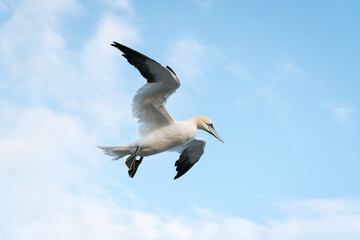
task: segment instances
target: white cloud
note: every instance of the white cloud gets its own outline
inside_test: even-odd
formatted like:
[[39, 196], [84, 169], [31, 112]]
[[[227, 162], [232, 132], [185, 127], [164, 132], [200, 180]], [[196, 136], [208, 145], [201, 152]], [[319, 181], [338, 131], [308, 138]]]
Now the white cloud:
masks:
[[[135, 41], [138, 37], [134, 28], [120, 18], [109, 14], [104, 14], [94, 34], [83, 50], [66, 50], [66, 38], [59, 30], [62, 16], [79, 8], [75, 1], [21, 1], [17, 7], [12, 10], [11, 17], [0, 27], [0, 60], [6, 73], [2, 83], [7, 95], [0, 96], [0, 184], [3, 196], [0, 202], [0, 239], [62, 239], [85, 235], [85, 228], [99, 223], [96, 214], [109, 215], [110, 210], [96, 211], [106, 202], [106, 191], [97, 185], [106, 184], [112, 176], [100, 177], [103, 153], [93, 146], [106, 139], [119, 140], [119, 136], [126, 137], [126, 129], [131, 112], [129, 108], [131, 99], [121, 87], [124, 81], [120, 76], [125, 76], [112, 59], [118, 51], [110, 46], [111, 40], [126, 41]], [[130, 189], [123, 189], [124, 198], [134, 199]], [[98, 190], [105, 195], [98, 198]], [[95, 234], [94, 239], [102, 238]], [[81, 228], [75, 230], [74, 225]], [[107, 234], [100, 231], [103, 236]]]
[[[183, 216], [174, 216], [161, 212], [149, 212], [127, 209], [121, 203], [115, 202], [113, 198], [103, 198], [88, 190], [82, 194], [77, 194], [66, 189], [62, 189], [55, 185], [47, 188], [23, 189], [18, 188], [15, 190], [23, 190], [22, 194], [21, 207], [15, 211], [11, 211], [11, 218], [9, 211], [2, 211], [2, 218], [11, 219], [5, 223], [5, 228], [1, 230], [0, 237], [5, 236], [9, 239], [97, 239], [101, 238], [112, 239], [159, 239], [232, 239], [265, 240], [275, 239], [280, 240], [297, 239], [301, 240], [334, 239], [354, 240], [360, 238], [360, 214], [356, 208], [345, 206], [350, 202], [354, 206], [359, 206], [359, 201], [339, 200], [313, 200], [287, 203], [287, 210], [293, 211], [290, 206], [295, 204], [295, 211], [304, 207], [307, 211], [311, 209], [306, 216], [293, 214], [284, 219], [269, 219], [264, 223], [260, 224], [250, 220], [239, 217], [233, 217], [215, 213], [208, 210], [206, 216], [198, 215], [193, 217]], [[330, 208], [324, 211], [322, 204], [328, 205], [329, 201], [348, 210], [335, 212]]]
[[[48, 158], [53, 164], [65, 152], [70, 150], [74, 153], [78, 146], [84, 144], [89, 144], [90, 139], [86, 140], [82, 135], [84, 130], [81, 126], [80, 119], [66, 114], [61, 114], [58, 116], [46, 109], [35, 109], [27, 111], [22, 111], [6, 108], [7, 116], [3, 116], [2, 123], [8, 125], [7, 130], [9, 137], [1, 140], [1, 170], [4, 174], [8, 172], [8, 168], [15, 171], [16, 168], [26, 171], [33, 171], [32, 166], [41, 166], [48, 163]], [[28, 157], [31, 157], [31, 161], [27, 161]], [[9, 126], [8, 122], [11, 122], [11, 126]], [[20, 164], [21, 168], [18, 168]]]
[[32, 105], [49, 107], [53, 103], [60, 111], [67, 112], [79, 117], [88, 117], [94, 120], [86, 124], [97, 124], [97, 129], [103, 132], [103, 136], [110, 134], [115, 137], [122, 133], [127, 128], [119, 128], [120, 119], [131, 119], [131, 94], [127, 94], [126, 75], [121, 67], [126, 65], [126, 61], [122, 61], [120, 52], [109, 45], [114, 40], [122, 42], [138, 42], [139, 38], [135, 26], [120, 17], [105, 12], [99, 21], [98, 25], [94, 25], [94, 34], [80, 49], [66, 49], [67, 38], [61, 32], [62, 16], [68, 13], [74, 13], [82, 7], [72, 0], [46, 1], [22, 1], [17, 8], [14, 8], [11, 17], [0, 27], [0, 61], [5, 72], [6, 76], [2, 83], [2, 88], [6, 90], [7, 98], [5, 103], [18, 102], [15, 104]]
[[349, 126], [353, 124], [353, 120], [352, 120], [355, 109], [351, 106], [344, 103], [336, 102], [329, 102], [331, 103], [327, 103], [326, 106], [336, 118], [341, 125], [345, 126]]
[[[115, 206], [125, 199], [136, 203], [132, 194], [129, 195], [129, 190], [120, 186], [115, 187], [122, 192], [116, 194], [121, 199], [109, 198], [108, 181], [111, 181], [111, 175], [103, 176], [105, 174], [102, 153], [94, 147], [95, 140], [99, 138], [98, 132], [92, 129], [87, 129], [82, 119], [68, 114], [60, 114], [44, 108], [25, 110], [11, 107], [3, 104], [1, 106], [0, 125], [7, 127], [1, 129], [0, 144], [0, 186], [3, 196], [0, 201], [0, 239], [81, 239], [85, 237], [92, 239], [97, 239], [110, 234], [112, 238], [119, 237], [113, 233], [127, 234], [120, 229], [130, 230], [120, 225], [118, 221], [126, 221], [123, 214], [127, 208]], [[129, 218], [132, 213], [127, 213]], [[116, 199], [114, 204], [112, 199]]]
[[59, 114], [46, 109], [34, 109], [25, 111], [2, 105], [1, 126], [7, 126], [0, 139], [0, 186], [2, 190], [0, 225], [0, 238], [9, 239], [97, 239], [101, 238], [112, 239], [185, 239], [233, 239], [266, 240], [275, 239], [279, 240], [298, 239], [306, 240], [325, 239], [358, 239], [360, 235], [360, 201], [356, 199], [315, 199], [295, 201], [281, 201], [278, 206], [285, 215], [285, 218], [269, 219], [262, 224], [239, 216], [231, 216], [206, 209], [197, 208], [193, 217], [181, 215], [171, 215], [163, 211], [153, 212], [137, 210], [139, 202], [125, 187], [116, 187], [123, 194], [114, 196], [103, 179], [109, 179], [98, 160], [101, 153], [92, 147], [92, 142], [98, 138], [97, 134], [85, 128], [83, 120], [68, 114]]
[[10, 54], [16, 57], [20, 55], [26, 57], [31, 54], [40, 53], [42, 54], [51, 50], [51, 53], [57, 50], [57, 47], [64, 42], [57, 32], [59, 20], [63, 15], [78, 12], [79, 7], [75, 1], [71, 0], [62, 0], [50, 1], [36, 0], [34, 1], [21, 1], [12, 11], [11, 17], [1, 26], [1, 46], [1, 50], [2, 54], [6, 54], [6, 58]]
[[[131, 112], [131, 100], [134, 92], [129, 92], [129, 82], [126, 71], [133, 70], [123, 58], [120, 51], [111, 46], [112, 41], [116, 41], [124, 43], [139, 42], [139, 37], [134, 26], [123, 19], [112, 14], [105, 14], [100, 21], [96, 31], [94, 37], [85, 44], [81, 56], [79, 69], [83, 69], [79, 75], [79, 79], [73, 79], [73, 82], [80, 82], [81, 84], [77, 83], [75, 87], [76, 101], [72, 101], [67, 104], [75, 111], [83, 112], [90, 115], [89, 117], [96, 119], [98, 129], [105, 133], [111, 134], [115, 137], [120, 135], [125, 136], [124, 132], [129, 124], [136, 130], [136, 121], [132, 119]], [[122, 118], [123, 122], [122, 127], [119, 123]], [[80, 87], [76, 88], [78, 84]]]
[[98, 25], [95, 35], [90, 41], [85, 44], [84, 51], [82, 55], [82, 61], [86, 70], [86, 74], [89, 74], [93, 78], [97, 79], [96, 83], [98, 89], [113, 89], [107, 85], [110, 84], [114, 84], [115, 81], [119, 81], [120, 80], [114, 77], [116, 72], [121, 66], [125, 66], [126, 62], [120, 60], [121, 52], [109, 45], [114, 41], [125, 43], [134, 42], [138, 42], [139, 38], [133, 26], [118, 16], [111, 14], [104, 14]]
[[37, 93], [38, 89], [44, 90], [44, 85], [52, 85], [54, 70], [61, 71], [66, 80], [66, 67], [61, 61], [60, 57], [65, 57], [64, 46], [65, 42], [58, 30], [60, 25], [58, 20], [67, 14], [76, 12], [79, 7], [76, 2], [71, 0], [45, 1], [35, 0], [37, 1], [22, 1], [16, 8], [12, 9], [11, 17], [1, 26], [0, 33], [0, 62], [2, 63], [4, 70], [12, 80], [8, 82], [8, 90], [19, 92], [19, 89], [24, 88], [29, 92]]
[[288, 215], [293, 216], [304, 217], [315, 216], [338, 215], [348, 215], [354, 213], [360, 214], [360, 201], [348, 199], [313, 199], [293, 201], [283, 201], [280, 206], [282, 211], [286, 212]]
[[360, 201], [357, 199], [352, 200], [348, 199], [308, 199], [310, 200], [292, 201], [288, 201], [282, 202], [281, 208], [288, 214], [287, 218], [282, 221], [280, 220], [270, 221], [266, 233], [269, 237], [269, 239], [347, 239], [357, 239], [360, 235]]

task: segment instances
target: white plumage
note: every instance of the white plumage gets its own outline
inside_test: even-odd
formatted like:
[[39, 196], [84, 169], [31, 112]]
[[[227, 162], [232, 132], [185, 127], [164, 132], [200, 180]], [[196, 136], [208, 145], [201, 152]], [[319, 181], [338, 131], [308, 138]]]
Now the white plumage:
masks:
[[[204, 130], [210, 133], [223, 143], [223, 141], [215, 130], [210, 119], [204, 116], [197, 116], [181, 122], [174, 121], [166, 110], [164, 106], [168, 97], [180, 87], [180, 82], [174, 71], [169, 67], [164, 67], [152, 59], [136, 51], [116, 42], [111, 45], [122, 51], [124, 56], [128, 62], [137, 68], [143, 77], [147, 79], [147, 83], [139, 89], [133, 99], [132, 110], [134, 115], [138, 120], [141, 139], [131, 144], [125, 146], [109, 147], [99, 146], [105, 153], [111, 156], [116, 160], [125, 156], [130, 155], [126, 160], [126, 164], [129, 168], [129, 176], [133, 178], [144, 156], [145, 157], [166, 151], [176, 151], [180, 153], [180, 157], [175, 163], [177, 173], [175, 179], [180, 177], [188, 171], [200, 158], [204, 152], [205, 140], [195, 138], [198, 129]], [[139, 161], [135, 158], [139, 156]]]

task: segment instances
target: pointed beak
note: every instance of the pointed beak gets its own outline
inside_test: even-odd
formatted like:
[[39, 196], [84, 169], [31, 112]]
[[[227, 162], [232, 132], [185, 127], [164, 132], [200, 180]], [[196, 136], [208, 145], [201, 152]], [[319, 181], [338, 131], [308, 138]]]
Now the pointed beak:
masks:
[[214, 128], [215, 127], [209, 126], [208, 129], [209, 131], [208, 132], [218, 139], [220, 141], [223, 143], [224, 143], [224, 142], [220, 136], [219, 135]]

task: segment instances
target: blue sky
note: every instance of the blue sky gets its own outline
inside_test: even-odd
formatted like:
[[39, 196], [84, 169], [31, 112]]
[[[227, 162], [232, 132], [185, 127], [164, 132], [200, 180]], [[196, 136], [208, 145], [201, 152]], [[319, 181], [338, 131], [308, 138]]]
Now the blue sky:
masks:
[[[273, 1], [269, 2], [200, 0], [163, 1], [110, 0], [100, 1], [54, 0], [1, 1], [0, 6], [0, 186], [2, 190], [0, 205], [0, 239], [136, 239], [360, 239], [360, 147], [360, 58], [360, 4], [356, 1]], [[183, 85], [168, 101], [167, 108], [175, 120], [184, 120], [194, 115], [205, 115], [211, 118], [224, 143], [203, 132], [197, 134], [208, 141], [203, 158], [186, 174], [174, 182], [176, 153], [165, 153], [145, 158], [134, 179], [129, 179], [124, 161], [110, 161], [95, 145], [122, 145], [138, 139], [137, 125], [131, 114], [131, 101], [135, 91], [146, 81], [110, 44], [113, 40], [123, 43], [174, 69]]]

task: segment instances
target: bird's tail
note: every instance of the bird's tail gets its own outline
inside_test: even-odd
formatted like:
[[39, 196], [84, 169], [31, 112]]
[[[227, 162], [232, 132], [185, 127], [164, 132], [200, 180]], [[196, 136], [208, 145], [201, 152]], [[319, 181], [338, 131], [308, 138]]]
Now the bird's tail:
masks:
[[130, 152], [130, 148], [126, 146], [117, 146], [113, 147], [97, 146], [99, 148], [105, 151], [104, 152], [104, 153], [114, 158], [113, 159], [113, 160], [117, 160], [124, 157], [124, 156], [132, 154]]

